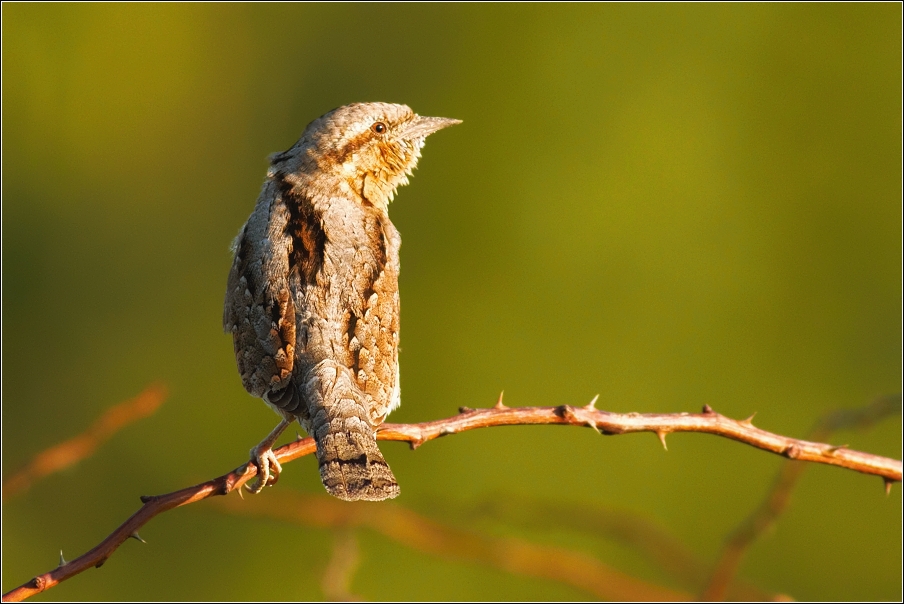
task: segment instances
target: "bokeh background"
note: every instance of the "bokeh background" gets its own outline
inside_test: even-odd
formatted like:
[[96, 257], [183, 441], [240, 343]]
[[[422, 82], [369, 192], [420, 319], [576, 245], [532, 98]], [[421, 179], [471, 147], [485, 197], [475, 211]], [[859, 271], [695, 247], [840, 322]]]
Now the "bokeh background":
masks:
[[[309, 121], [339, 105], [359, 101], [404, 102], [421, 114], [460, 118], [464, 124], [430, 137], [415, 177], [390, 207], [402, 237], [402, 406], [391, 421], [414, 423], [453, 415], [459, 406], [491, 406], [503, 388], [509, 406], [584, 404], [599, 392], [599, 408], [621, 412], [696, 412], [703, 404], [779, 433], [801, 437], [826, 410], [860, 406], [901, 388], [901, 6], [891, 5], [111, 5], [2, 5], [2, 332], [3, 474], [13, 472], [37, 452], [84, 430], [103, 410], [160, 380], [172, 394], [156, 415], [122, 431], [90, 458], [3, 505], [3, 590], [56, 566], [59, 548], [70, 559], [92, 547], [139, 506], [138, 495], [172, 491], [233, 469], [276, 423], [276, 415], [243, 391], [220, 319], [232, 239], [254, 205], [271, 153], [289, 148]], [[398, 504], [443, 523], [584, 551], [634, 576], [670, 584], [638, 557], [588, 533], [481, 523], [462, 512], [490, 501], [535, 501], [626, 509], [665, 527], [704, 561], [714, 561], [725, 535], [758, 504], [784, 460], [727, 440], [696, 434], [671, 435], [667, 454], [651, 434], [602, 438], [589, 430], [546, 426], [482, 430], [431, 442], [415, 452], [400, 444], [381, 445], [403, 488]], [[316, 599], [332, 545], [331, 531], [222, 514], [206, 501], [159, 516], [141, 532], [149, 546], [130, 541], [99, 571], [91, 570], [38, 600]], [[833, 468], [811, 467], [777, 527], [749, 551], [740, 575], [762, 588], [806, 600], [901, 599], [901, 487], [884, 496], [880, 479]], [[582, 599], [590, 595], [558, 584], [417, 552], [361, 530], [361, 562], [351, 589], [365, 599]], [[838, 433], [832, 442], [898, 458], [902, 449], [898, 417], [866, 431]], [[313, 459], [288, 464], [278, 489], [323, 493]]]

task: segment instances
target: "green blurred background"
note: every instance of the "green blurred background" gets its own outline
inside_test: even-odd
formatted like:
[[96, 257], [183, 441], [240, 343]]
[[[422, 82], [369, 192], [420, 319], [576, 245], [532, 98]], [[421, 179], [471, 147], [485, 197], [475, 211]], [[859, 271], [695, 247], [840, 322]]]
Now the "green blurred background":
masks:
[[[391, 421], [418, 422], [454, 415], [459, 406], [491, 406], [502, 388], [509, 406], [584, 404], [600, 392], [599, 408], [621, 412], [696, 412], [703, 404], [776, 432], [799, 437], [828, 409], [860, 406], [901, 388], [901, 6], [895, 3], [864, 5], [3, 5], [3, 258], [3, 474], [8, 475], [37, 452], [86, 428], [103, 410], [161, 379], [173, 394], [157, 414], [116, 434], [95, 456], [40, 483], [3, 507], [3, 591], [55, 566], [60, 547], [69, 559], [92, 547], [139, 506], [138, 495], [168, 492], [220, 474], [241, 463], [278, 418], [242, 389], [221, 317], [231, 240], [254, 206], [270, 153], [290, 147], [310, 120], [340, 105], [361, 100], [405, 103], [421, 114], [460, 118], [464, 124], [430, 137], [412, 185], [402, 188], [390, 212], [402, 235], [402, 406]], [[403, 488], [399, 504], [456, 527], [471, 524], [460, 511], [489, 500], [526, 499], [629, 509], [665, 526], [705, 561], [713, 561], [725, 536], [762, 499], [782, 459], [717, 437], [681, 434], [670, 437], [668, 454], [650, 434], [602, 438], [589, 430], [525, 426], [478, 431], [432, 442], [413, 453], [400, 443], [381, 445]], [[159, 516], [141, 532], [149, 546], [130, 541], [100, 570], [87, 572], [37, 599], [316, 599], [333, 538], [329, 531], [223, 515], [205, 502]], [[884, 497], [881, 480], [829, 467], [811, 467], [776, 529], [752, 548], [740, 573], [758, 586], [806, 600], [901, 599], [901, 487]], [[576, 599], [590, 596], [554, 583], [419, 554], [365, 531], [353, 590], [366, 599]], [[494, 532], [587, 552], [639, 578], [661, 580], [642, 561], [610, 544], [552, 526], [542, 531], [499, 525]], [[902, 453], [899, 418], [868, 431], [839, 433], [832, 441], [890, 457]], [[313, 459], [288, 465], [278, 488], [323, 493]]]

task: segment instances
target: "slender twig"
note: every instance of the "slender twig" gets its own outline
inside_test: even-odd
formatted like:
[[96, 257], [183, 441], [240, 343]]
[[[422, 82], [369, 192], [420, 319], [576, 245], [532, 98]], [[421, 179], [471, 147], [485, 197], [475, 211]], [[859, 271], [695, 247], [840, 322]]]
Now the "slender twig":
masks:
[[[723, 549], [702, 595], [702, 600], [713, 601], [724, 600], [745, 554], [754, 541], [773, 526], [789, 504], [792, 491], [807, 465], [789, 462], [783, 465], [769, 491], [759, 506], [744, 519], [726, 540]], [[810, 438], [823, 441], [834, 431], [844, 429], [861, 429], [866, 428], [891, 415], [900, 415], [902, 411], [902, 395], [880, 397], [871, 404], [860, 408], [838, 410], [828, 414], [819, 421], [810, 433]]]
[[234, 513], [271, 518], [320, 528], [351, 527], [367, 528], [417, 551], [450, 559], [474, 562], [515, 574], [551, 580], [580, 590], [606, 600], [649, 601], [677, 601], [693, 599], [690, 593], [666, 588], [631, 577], [588, 555], [553, 546], [540, 545], [510, 537], [496, 537], [446, 526], [395, 504], [374, 505], [363, 502], [349, 504], [325, 495], [312, 495], [283, 491], [270, 497], [241, 500], [236, 497], [217, 500], [217, 508]]
[[166, 388], [160, 384], [155, 384], [148, 387], [134, 398], [109, 408], [84, 432], [64, 442], [49, 448], [34, 456], [23, 468], [4, 479], [2, 487], [2, 499], [5, 500], [28, 489], [31, 485], [50, 474], [64, 469], [88, 457], [114, 434], [130, 423], [153, 414], [165, 400], [167, 396]]
[[[902, 476], [902, 461], [819, 443], [799, 440], [771, 433], [754, 427], [749, 419], [741, 421], [731, 419], [714, 412], [707, 405], [701, 414], [619, 414], [596, 410], [592, 403], [584, 407], [563, 406], [508, 408], [500, 402], [491, 409], [474, 410], [462, 407], [458, 416], [417, 424], [384, 424], [377, 433], [378, 440], [406, 441], [414, 448], [441, 436], [492, 426], [549, 424], [586, 426], [608, 435], [636, 432], [654, 432], [664, 443], [666, 434], [674, 432], [703, 432], [730, 438], [789, 458], [832, 465], [880, 476], [887, 482], [900, 481]], [[143, 506], [100, 544], [82, 556], [33, 579], [3, 596], [3, 601], [20, 601], [55, 585], [93, 566], [99, 566], [127, 539], [154, 516], [168, 510], [217, 495], [225, 495], [257, 475], [256, 466], [248, 463], [223, 476], [167, 495], [142, 497]], [[314, 439], [304, 438], [280, 447], [274, 453], [281, 464], [315, 452]]]

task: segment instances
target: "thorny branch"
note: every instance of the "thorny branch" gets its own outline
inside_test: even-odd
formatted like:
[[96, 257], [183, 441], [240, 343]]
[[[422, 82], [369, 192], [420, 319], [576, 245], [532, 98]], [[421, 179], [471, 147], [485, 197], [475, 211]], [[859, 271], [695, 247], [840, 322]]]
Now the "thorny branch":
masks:
[[2, 487], [2, 497], [4, 501], [11, 497], [28, 489], [32, 484], [53, 473], [64, 469], [91, 455], [94, 451], [114, 434], [130, 423], [153, 414], [165, 400], [167, 396], [167, 389], [162, 384], [153, 384], [132, 399], [111, 407], [102, 415], [84, 432], [75, 437], [47, 449], [36, 455], [27, 465], [4, 480]]
[[590, 427], [605, 435], [612, 435], [639, 432], [654, 432], [665, 446], [667, 435], [674, 432], [703, 432], [725, 437], [792, 459], [833, 465], [881, 477], [888, 483], [902, 481], [902, 461], [851, 450], [845, 447], [801, 440], [775, 434], [755, 427], [752, 423], [753, 416], [739, 421], [717, 414], [707, 404], [699, 414], [672, 414], [612, 413], [595, 409], [595, 399], [585, 407], [560, 406], [556, 407], [530, 407], [510, 408], [503, 405], [501, 400], [491, 409], [474, 410], [462, 407], [459, 416], [417, 424], [385, 424], [377, 434], [379, 440], [407, 441], [414, 448], [438, 437], [490, 426], [551, 424], [585, 426]]
[[[417, 424], [384, 424], [377, 433], [378, 440], [405, 441], [415, 448], [435, 438], [478, 428], [508, 425], [570, 425], [591, 427], [602, 434], [609, 435], [637, 432], [654, 432], [665, 446], [665, 437], [672, 432], [704, 432], [730, 438], [792, 459], [828, 464], [882, 477], [887, 485], [902, 479], [902, 465], [901, 461], [821, 443], [804, 441], [771, 433], [753, 426], [750, 418], [740, 421], [715, 413], [707, 404], [699, 414], [668, 414], [612, 413], [594, 409], [595, 398], [588, 406], [531, 407], [511, 408], [504, 406], [501, 398], [494, 408], [479, 410], [462, 408], [458, 416]], [[142, 497], [143, 506], [110, 535], [89, 552], [46, 573], [4, 594], [3, 601], [20, 601], [45, 590], [91, 567], [99, 567], [129, 537], [139, 538], [136, 531], [155, 516], [168, 510], [218, 495], [226, 495], [257, 475], [256, 466], [248, 463], [227, 474], [206, 482], [164, 495]], [[274, 452], [281, 464], [315, 452], [314, 441], [309, 437], [282, 446]]]

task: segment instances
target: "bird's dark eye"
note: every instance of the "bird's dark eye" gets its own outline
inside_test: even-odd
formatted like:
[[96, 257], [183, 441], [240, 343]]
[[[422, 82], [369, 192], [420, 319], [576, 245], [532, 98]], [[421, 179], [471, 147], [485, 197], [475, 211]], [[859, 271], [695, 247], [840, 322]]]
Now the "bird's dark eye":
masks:
[[386, 125], [382, 122], [375, 122], [371, 127], [372, 131], [377, 134], [381, 134], [386, 133], [387, 129]]

